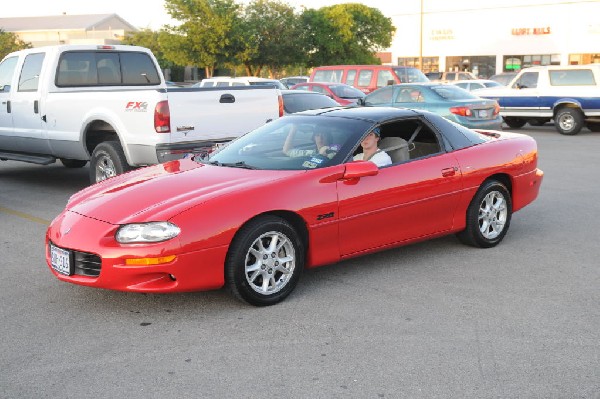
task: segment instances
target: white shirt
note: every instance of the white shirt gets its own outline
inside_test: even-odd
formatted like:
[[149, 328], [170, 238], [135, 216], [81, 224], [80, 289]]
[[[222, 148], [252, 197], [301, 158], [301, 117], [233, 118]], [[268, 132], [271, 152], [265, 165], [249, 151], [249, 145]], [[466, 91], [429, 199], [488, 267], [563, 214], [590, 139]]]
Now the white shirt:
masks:
[[[369, 159], [369, 161], [373, 162], [379, 167], [380, 167], [392, 164], [392, 162], [391, 158], [385, 151], [379, 150]], [[353, 159], [354, 160], [363, 160], [364, 153], [360, 153], [356, 155], [355, 155]]]

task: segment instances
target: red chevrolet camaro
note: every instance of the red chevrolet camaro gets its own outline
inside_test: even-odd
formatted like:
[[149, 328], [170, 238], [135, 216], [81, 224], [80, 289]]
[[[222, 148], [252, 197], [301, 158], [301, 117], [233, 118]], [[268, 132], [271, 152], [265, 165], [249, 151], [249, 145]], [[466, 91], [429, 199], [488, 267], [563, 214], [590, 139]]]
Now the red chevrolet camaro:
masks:
[[[245, 135], [205, 159], [184, 159], [139, 169], [93, 185], [71, 196], [65, 210], [48, 227], [46, 259], [52, 273], [60, 280], [76, 284], [116, 290], [155, 293], [204, 290], [227, 286], [236, 297], [258, 306], [274, 304], [284, 299], [295, 287], [303, 270], [380, 250], [453, 233], [464, 243], [478, 247], [495, 247], [507, 233], [512, 214], [536, 199], [544, 173], [537, 168], [537, 144], [530, 136], [498, 131], [475, 132], [429, 112], [388, 108], [339, 108], [311, 111], [281, 118]], [[392, 163], [380, 166], [370, 161], [353, 161], [353, 156], [361, 152], [361, 142], [375, 127], [379, 134], [379, 148], [387, 153]]]

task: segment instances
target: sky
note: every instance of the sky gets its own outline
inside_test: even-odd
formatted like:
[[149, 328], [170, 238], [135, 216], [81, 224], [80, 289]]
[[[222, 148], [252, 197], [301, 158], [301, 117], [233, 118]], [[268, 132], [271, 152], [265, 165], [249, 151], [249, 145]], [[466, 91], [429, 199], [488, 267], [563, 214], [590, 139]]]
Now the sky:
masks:
[[[1, 17], [6, 18], [15, 17], [59, 15], [65, 13], [72, 15], [85, 14], [110, 14], [115, 13], [137, 28], [149, 28], [155, 30], [159, 29], [162, 25], [174, 23], [164, 9], [164, 0], [135, 0], [131, 1], [115, 0], [88, 1], [82, 0], [18, 0], [11, 2], [10, 7], [3, 7]], [[392, 1], [388, 0], [283, 0], [281, 1], [299, 9], [302, 5], [308, 8], [318, 8], [335, 4], [352, 2], [365, 4], [370, 7], [379, 8], [386, 16], [390, 16], [385, 12], [394, 12], [394, 8], [398, 8], [399, 4], [407, 0]], [[249, 0], [238, 0], [239, 3], [247, 3]], [[417, 2], [420, 0], [412, 0]]]

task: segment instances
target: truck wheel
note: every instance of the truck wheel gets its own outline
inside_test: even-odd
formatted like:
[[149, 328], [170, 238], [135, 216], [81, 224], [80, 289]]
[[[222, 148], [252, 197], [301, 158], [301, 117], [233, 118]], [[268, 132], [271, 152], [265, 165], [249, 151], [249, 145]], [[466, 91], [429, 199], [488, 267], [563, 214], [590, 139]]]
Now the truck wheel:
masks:
[[555, 120], [555, 125], [558, 132], [564, 135], [576, 135], [582, 128], [584, 124], [584, 119], [583, 115], [579, 109], [575, 108], [563, 107], [556, 113]]
[[81, 168], [87, 164], [87, 160], [83, 160], [67, 159], [61, 158], [60, 160], [63, 165], [68, 168]]
[[527, 121], [523, 119], [512, 117], [503, 117], [504, 121], [510, 128], [517, 129], [523, 127], [526, 123]]
[[115, 141], [107, 141], [101, 143], [95, 147], [90, 160], [90, 180], [92, 184], [126, 172], [133, 169], [128, 164], [122, 148], [119, 142]]

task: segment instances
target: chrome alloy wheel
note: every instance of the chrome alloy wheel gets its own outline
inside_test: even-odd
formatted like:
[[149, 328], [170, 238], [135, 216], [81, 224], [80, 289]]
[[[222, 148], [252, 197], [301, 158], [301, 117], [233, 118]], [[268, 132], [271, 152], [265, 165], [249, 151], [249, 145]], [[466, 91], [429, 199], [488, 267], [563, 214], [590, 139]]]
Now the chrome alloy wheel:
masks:
[[117, 175], [116, 169], [112, 159], [106, 154], [102, 154], [98, 159], [96, 165], [96, 182], [99, 182], [115, 176]]
[[570, 114], [568, 113], [565, 113], [561, 114], [557, 122], [563, 131], [569, 131], [573, 130], [576, 124], [575, 118]]
[[245, 273], [246, 279], [252, 289], [262, 295], [271, 295], [281, 290], [287, 285], [291, 278], [296, 265], [296, 259], [294, 247], [290, 239], [281, 232], [272, 231], [263, 234], [256, 239], [251, 246], [248, 251], [245, 258]]
[[506, 200], [500, 191], [490, 191], [484, 198], [480, 205], [478, 218], [480, 231], [484, 238], [490, 240], [494, 239], [503, 232], [508, 213]]

